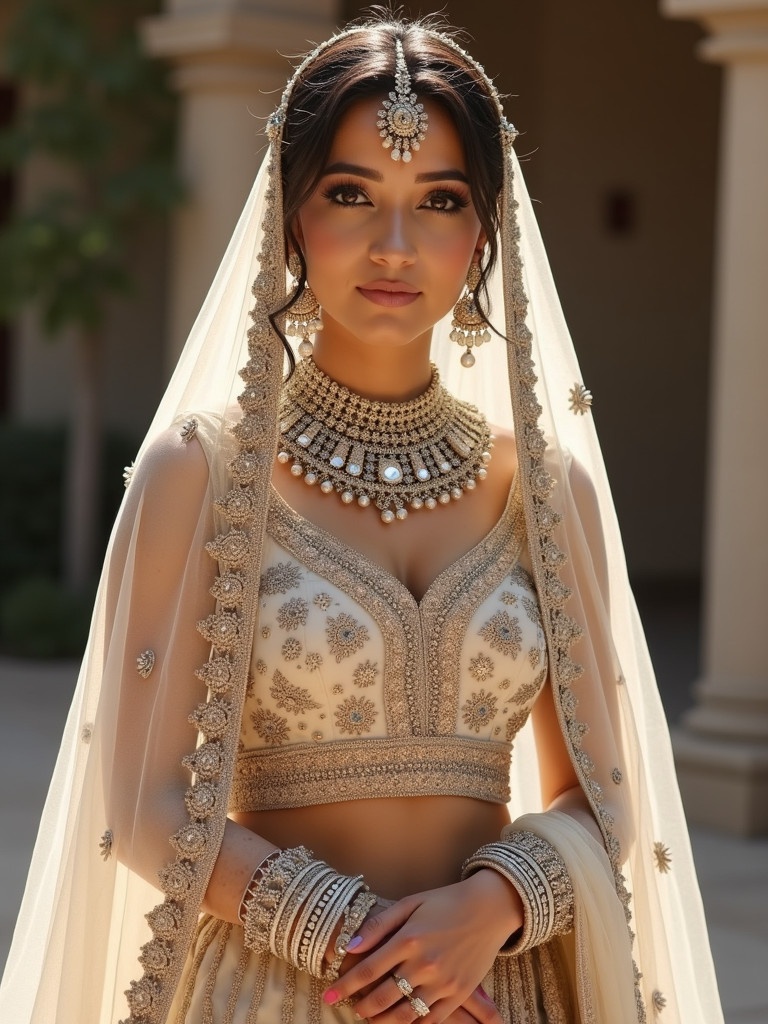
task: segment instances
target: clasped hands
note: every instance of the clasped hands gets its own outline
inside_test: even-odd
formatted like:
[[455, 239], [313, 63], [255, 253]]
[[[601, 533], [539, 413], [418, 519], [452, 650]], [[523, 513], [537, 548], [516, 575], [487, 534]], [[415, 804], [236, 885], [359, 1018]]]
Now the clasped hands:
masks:
[[[357, 1016], [377, 1024], [408, 1024], [420, 1018], [426, 1024], [504, 1024], [496, 1006], [479, 985], [491, 968], [498, 951], [522, 923], [522, 903], [513, 886], [494, 870], [482, 869], [461, 882], [403, 898], [382, 910], [381, 900], [348, 946], [340, 977], [324, 995], [325, 1002], [331, 1005], [350, 998]], [[414, 995], [406, 999], [396, 977], [406, 980]], [[429, 1014], [419, 1014], [413, 1005], [415, 999], [429, 1007]]]

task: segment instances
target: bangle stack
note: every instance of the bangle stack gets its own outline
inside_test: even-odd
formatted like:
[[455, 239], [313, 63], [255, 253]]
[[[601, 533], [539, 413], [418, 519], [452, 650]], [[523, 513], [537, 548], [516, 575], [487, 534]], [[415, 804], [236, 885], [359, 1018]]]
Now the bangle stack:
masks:
[[[341, 940], [346, 931], [356, 930], [375, 901], [360, 876], [347, 876], [337, 873], [324, 862], [315, 860], [311, 852], [302, 846], [275, 852], [259, 865], [244, 891], [239, 915], [244, 928], [246, 947], [262, 952], [268, 951], [314, 977], [327, 981], [336, 979], [344, 955]], [[325, 970], [325, 954], [332, 934], [343, 917], [345, 922], [334, 950], [335, 956], [329, 968]]]
[[521, 933], [512, 944], [504, 947], [501, 952], [506, 955], [515, 955], [547, 941], [555, 936], [569, 932], [573, 927], [573, 891], [570, 877], [563, 859], [554, 847], [534, 833], [527, 831], [504, 831], [502, 840], [483, 846], [464, 863], [462, 870], [462, 880], [481, 868], [491, 868], [506, 878], [515, 888], [522, 899], [524, 910], [524, 921]]

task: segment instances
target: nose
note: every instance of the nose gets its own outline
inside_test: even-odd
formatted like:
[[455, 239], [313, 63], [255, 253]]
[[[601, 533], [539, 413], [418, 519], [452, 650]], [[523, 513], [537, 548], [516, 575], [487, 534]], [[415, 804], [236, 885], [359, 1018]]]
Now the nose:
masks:
[[394, 208], [387, 210], [383, 210], [378, 220], [375, 236], [372, 240], [370, 250], [370, 258], [379, 265], [402, 266], [412, 264], [416, 257], [416, 249], [409, 229], [405, 212], [399, 209]]

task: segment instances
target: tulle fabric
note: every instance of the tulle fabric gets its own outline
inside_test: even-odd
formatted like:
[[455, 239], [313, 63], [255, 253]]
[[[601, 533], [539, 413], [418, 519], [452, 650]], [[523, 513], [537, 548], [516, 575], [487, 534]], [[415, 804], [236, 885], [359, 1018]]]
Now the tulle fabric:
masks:
[[[261, 269], [261, 298], [278, 308], [287, 286], [280, 220], [279, 146], [273, 143], [139, 455], [107, 553], [88, 646], [43, 817], [0, 997], [0, 1019], [18, 1024], [133, 1021], [154, 1024], [165, 1021], [197, 927], [199, 907], [222, 835], [245, 680], [244, 669], [227, 694], [231, 717], [211, 809], [202, 817], [203, 849], [190, 858], [191, 879], [160, 882], [158, 871], [181, 860], [170, 839], [189, 824], [191, 773], [182, 763], [200, 741], [190, 720], [207, 694], [195, 672], [209, 658], [209, 645], [195, 627], [217, 608], [211, 593], [218, 567], [204, 546], [232, 525], [212, 503], [233, 486], [227, 464], [239, 448], [228, 428], [240, 415], [241, 369], [249, 359], [263, 364], [259, 410], [263, 427], [254, 492], [265, 509], [277, 434], [277, 390], [284, 365], [278, 339], [248, 353], [252, 286]], [[572, 977], [579, 1021], [612, 1024], [658, 1018], [665, 1024], [718, 1024], [722, 1019], [695, 874], [675, 779], [668, 734], [628, 580], [616, 517], [592, 418], [572, 411], [568, 394], [581, 376], [516, 158], [510, 154], [499, 264], [490, 281], [493, 322], [504, 336], [481, 348], [472, 371], [459, 366], [459, 348], [448, 340], [450, 317], [434, 329], [433, 356], [449, 389], [481, 407], [492, 422], [516, 430], [531, 556], [545, 616], [556, 705], [573, 763], [603, 832], [607, 856], [567, 815], [543, 815], [532, 736], [527, 726], [515, 747], [512, 774], [512, 817], [534, 813], [570, 868], [578, 894]], [[250, 594], [256, 585], [263, 518], [256, 517], [250, 531]], [[136, 671], [136, 657], [151, 648], [156, 664], [146, 679]], [[170, 906], [179, 919], [150, 925], [144, 915]], [[143, 1012], [129, 1012], [124, 993], [133, 984]], [[246, 629], [238, 664], [248, 664], [251, 641]]]

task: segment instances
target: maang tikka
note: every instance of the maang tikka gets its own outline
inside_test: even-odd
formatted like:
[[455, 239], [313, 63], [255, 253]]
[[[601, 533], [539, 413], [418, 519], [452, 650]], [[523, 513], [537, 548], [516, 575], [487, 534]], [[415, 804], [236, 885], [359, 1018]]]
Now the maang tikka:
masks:
[[468, 368], [475, 364], [475, 358], [472, 349], [490, 341], [491, 336], [486, 322], [477, 306], [476, 291], [481, 279], [481, 275], [478, 262], [473, 262], [469, 269], [466, 282], [466, 291], [454, 307], [450, 340], [456, 342], [467, 349], [461, 356], [461, 365]]
[[[307, 282], [295, 301], [286, 312], [285, 329], [285, 335], [292, 337], [298, 337], [302, 339], [298, 347], [299, 355], [305, 359], [310, 357], [313, 352], [313, 345], [309, 336], [323, 329], [323, 325], [320, 316], [320, 307], [316, 297]], [[302, 270], [301, 261], [297, 253], [293, 252], [289, 255], [288, 266], [289, 271], [294, 278], [294, 287], [298, 288]]]
[[411, 79], [406, 62], [402, 42], [398, 38], [396, 42], [395, 91], [389, 93], [389, 98], [383, 101], [383, 107], [379, 110], [377, 123], [384, 148], [392, 148], [391, 159], [409, 162], [412, 158], [412, 151], [418, 150], [427, 130], [428, 116], [422, 104], [418, 102], [416, 94], [411, 91]]

